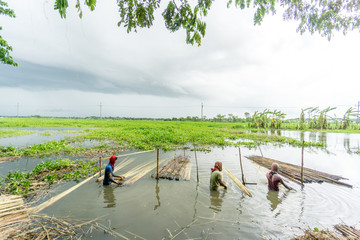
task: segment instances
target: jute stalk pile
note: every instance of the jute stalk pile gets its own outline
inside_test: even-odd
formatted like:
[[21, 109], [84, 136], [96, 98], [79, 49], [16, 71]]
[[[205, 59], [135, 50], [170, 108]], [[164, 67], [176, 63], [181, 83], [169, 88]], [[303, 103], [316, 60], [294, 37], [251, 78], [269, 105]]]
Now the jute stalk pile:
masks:
[[[259, 156], [247, 156], [247, 158], [260, 165], [270, 170], [272, 163], [276, 163], [280, 165], [279, 173], [284, 176], [296, 183], [301, 184], [301, 167], [296, 165], [287, 163], [272, 159]], [[330, 174], [318, 171], [308, 168], [304, 168], [304, 174], [303, 183], [319, 182], [317, 183], [326, 182], [341, 185], [352, 188], [352, 185], [338, 181], [342, 179], [347, 179], [340, 176]]]
[[[123, 185], [125, 185], [124, 186], [133, 184], [149, 172], [154, 169], [157, 165], [157, 163], [156, 162], [152, 163], [150, 162], [144, 164], [139, 167], [137, 167], [124, 174], [125, 177], [127, 178], [134, 175], [135, 176], [130, 179], [126, 180]], [[162, 160], [161, 159], [160, 164], [164, 162], [166, 160]]]
[[316, 230], [318, 231], [312, 230], [306, 230], [304, 235], [292, 238], [292, 240], [325, 240], [329, 239], [334, 240], [356, 240], [360, 239], [360, 231], [352, 227], [345, 225], [335, 225], [334, 227], [337, 231], [341, 233], [342, 235], [339, 234], [335, 232], [328, 230]]
[[343, 234], [346, 238], [351, 239], [360, 239], [360, 231], [350, 226], [344, 225], [335, 225], [335, 229]]
[[[174, 180], [190, 180], [191, 170], [191, 163], [189, 159], [183, 156], [176, 156], [175, 158], [159, 169], [159, 178]], [[155, 173], [150, 177], [156, 178], [156, 173]]]
[[29, 215], [27, 210], [24, 206], [24, 202], [22, 196], [6, 195], [1, 195], [0, 198], [0, 239], [5, 239], [11, 234], [13, 234], [19, 231], [20, 227], [24, 224], [29, 221]]

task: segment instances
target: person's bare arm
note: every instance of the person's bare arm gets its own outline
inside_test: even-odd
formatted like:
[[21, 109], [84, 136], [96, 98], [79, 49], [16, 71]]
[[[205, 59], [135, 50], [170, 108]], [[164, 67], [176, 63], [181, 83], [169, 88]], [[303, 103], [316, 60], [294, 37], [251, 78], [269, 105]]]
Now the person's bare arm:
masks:
[[286, 184], [285, 183], [282, 178], [280, 182], [280, 183], [284, 185], [284, 187], [288, 189], [289, 190], [293, 190], [293, 188], [292, 188]]
[[220, 179], [219, 181], [220, 185], [224, 187], [226, 190], [227, 188], [227, 187], [225, 183], [225, 182]]
[[121, 184], [123, 183], [115, 181], [113, 177], [113, 176], [116, 177], [118, 177], [116, 175], [109, 173], [107, 174], [109, 174], [109, 178], [111, 181], [112, 182], [119, 185], [123, 185]]

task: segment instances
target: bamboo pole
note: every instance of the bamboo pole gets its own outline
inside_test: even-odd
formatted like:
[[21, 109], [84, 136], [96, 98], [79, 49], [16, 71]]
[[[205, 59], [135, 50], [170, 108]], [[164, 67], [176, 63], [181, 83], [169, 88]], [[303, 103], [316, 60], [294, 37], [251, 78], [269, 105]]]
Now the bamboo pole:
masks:
[[301, 162], [301, 183], [303, 186], [303, 179], [304, 171], [303, 167], [304, 163], [303, 165], [304, 161], [303, 163], [304, 149], [304, 141], [305, 143], [304, 139], [302, 143], [302, 147]]
[[263, 155], [262, 151], [258, 142], [256, 142], [257, 145], [260, 151], [262, 158], [263, 156]]
[[99, 175], [101, 178], [102, 164], [102, 160], [100, 155], [99, 160]]
[[229, 170], [225, 168], [224, 171], [225, 169], [225, 171], [229, 176], [238, 186], [244, 193], [251, 197], [252, 197], [252, 195], [250, 191], [236, 178], [236, 176], [232, 174]]
[[199, 178], [198, 167], [198, 163], [197, 159], [196, 148], [195, 143], [194, 145], [195, 159], [196, 160], [197, 174], [197, 182], [199, 182]]
[[61, 193], [56, 196], [51, 198], [47, 201], [37, 206], [30, 209], [29, 211], [31, 212], [35, 212], [35, 213], [39, 212], [45, 208], [51, 205], [62, 198], [81, 186], [89, 181], [98, 174], [96, 174], [88, 178], [76, 185]]
[[159, 148], [157, 148], [157, 170], [156, 179], [159, 179]]
[[243, 169], [242, 163], [241, 152], [240, 145], [238, 149], [239, 149], [239, 154], [240, 164], [242, 177], [242, 181], [245, 186], [245, 181]]

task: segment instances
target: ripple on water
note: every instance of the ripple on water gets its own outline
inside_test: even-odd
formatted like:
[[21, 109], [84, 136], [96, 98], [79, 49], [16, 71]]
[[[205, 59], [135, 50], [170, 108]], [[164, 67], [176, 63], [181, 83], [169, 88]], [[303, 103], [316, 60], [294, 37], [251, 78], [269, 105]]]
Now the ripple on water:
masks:
[[305, 214], [307, 218], [316, 220], [319, 222], [330, 226], [340, 222], [346, 220], [346, 224], [356, 223], [356, 221], [359, 221], [359, 218], [354, 216], [360, 216], [359, 205], [359, 191], [349, 188], [332, 184], [326, 183], [320, 184], [307, 184], [304, 190], [306, 195], [304, 206], [305, 210]]

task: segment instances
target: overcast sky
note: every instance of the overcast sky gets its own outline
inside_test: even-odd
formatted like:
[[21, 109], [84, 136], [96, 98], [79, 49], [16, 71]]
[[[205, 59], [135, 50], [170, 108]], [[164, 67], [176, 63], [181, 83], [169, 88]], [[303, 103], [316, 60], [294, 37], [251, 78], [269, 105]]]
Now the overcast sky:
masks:
[[156, 10], [154, 27], [127, 34], [125, 28], [116, 26], [120, 18], [116, 1], [98, 1], [95, 12], [90, 12], [86, 6], [82, 6], [84, 12], [82, 20], [78, 16], [75, 7], [75, 1], [70, 1], [66, 19], [61, 19], [59, 13], [53, 9], [54, 0], [8, 0], [9, 7], [15, 10], [16, 19], [0, 16], [1, 34], [13, 48], [12, 56], [20, 64], [17, 68], [0, 63], [0, 116], [15, 116], [18, 108], [21, 116], [37, 115], [48, 116], [100, 116], [100, 102], [103, 116], [138, 117], [173, 117], [200, 116], [203, 101], [205, 117], [213, 117], [219, 114], [233, 114], [242, 118], [246, 112], [262, 111], [266, 108], [280, 110], [290, 117], [297, 117], [303, 107], [338, 107], [330, 115], [342, 116], [349, 107], [355, 107], [360, 99], [359, 65], [360, 47], [360, 33], [356, 31], [344, 36], [340, 33], [336, 34], [330, 42], [317, 34], [312, 35], [296, 33], [297, 22], [283, 22], [280, 8], [275, 16], [268, 15], [261, 26], [254, 26], [252, 10], [227, 9], [225, 1], [218, 1], [214, 3], [206, 19], [207, 25], [206, 35], [200, 47], [186, 44], [184, 29], [172, 34], [166, 29], [161, 13], [163, 8]]

